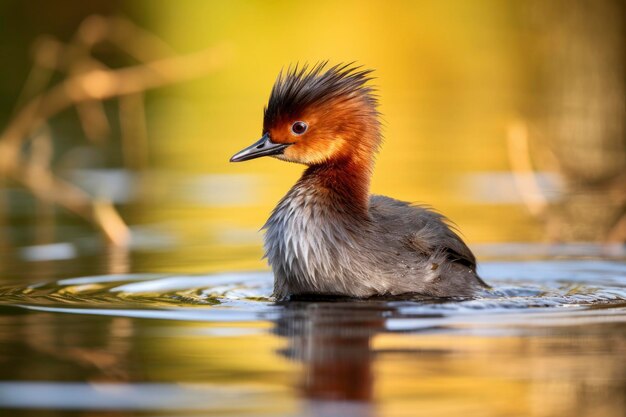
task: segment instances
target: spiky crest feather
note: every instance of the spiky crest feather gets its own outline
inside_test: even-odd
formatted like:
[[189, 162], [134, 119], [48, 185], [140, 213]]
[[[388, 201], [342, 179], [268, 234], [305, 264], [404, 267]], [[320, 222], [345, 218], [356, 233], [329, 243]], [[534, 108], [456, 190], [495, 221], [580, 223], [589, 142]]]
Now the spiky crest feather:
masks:
[[306, 64], [300, 66], [296, 64], [285, 71], [281, 71], [272, 89], [268, 104], [264, 110], [264, 129], [267, 130], [282, 118], [295, 117], [305, 109], [321, 105], [336, 100], [340, 101], [344, 100], [363, 99], [375, 110], [378, 104], [375, 88], [366, 84], [373, 79], [370, 75], [373, 71], [351, 63], [335, 65], [327, 69], [328, 61], [323, 61], [310, 67]]

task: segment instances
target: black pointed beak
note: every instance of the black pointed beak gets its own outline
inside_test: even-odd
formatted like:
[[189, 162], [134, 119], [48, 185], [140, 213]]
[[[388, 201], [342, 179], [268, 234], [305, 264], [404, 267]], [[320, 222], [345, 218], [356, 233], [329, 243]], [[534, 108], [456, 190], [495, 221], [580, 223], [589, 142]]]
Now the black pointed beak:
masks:
[[268, 132], [263, 137], [256, 142], [232, 156], [229, 162], [239, 162], [253, 159], [264, 156], [268, 156], [282, 154], [287, 147], [292, 144], [278, 143], [272, 142]]

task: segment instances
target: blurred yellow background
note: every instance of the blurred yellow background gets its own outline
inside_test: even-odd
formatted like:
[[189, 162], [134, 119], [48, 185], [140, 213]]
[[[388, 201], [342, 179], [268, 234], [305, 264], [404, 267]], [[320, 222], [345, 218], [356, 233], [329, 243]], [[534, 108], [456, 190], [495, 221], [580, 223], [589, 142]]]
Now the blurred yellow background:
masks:
[[[3, 45], [2, 53], [10, 53], [17, 72], [2, 83], [4, 120], [9, 122], [26, 66], [27, 52], [18, 45], [34, 44], [40, 34], [49, 33], [66, 43], [84, 18], [95, 13], [105, 16], [124, 16], [166, 43], [174, 53], [185, 55], [212, 48], [218, 50], [215, 67], [190, 79], [145, 94], [145, 116], [148, 145], [147, 164], [139, 169], [124, 165], [118, 128], [110, 128], [110, 141], [95, 148], [108, 156], [95, 158], [92, 165], [68, 150], [85, 147], [84, 132], [67, 126], [78, 123], [63, 113], [49, 122], [57, 152], [51, 163], [68, 171], [79, 168], [77, 183], [92, 194], [113, 200], [134, 234], [147, 230], [166, 236], [180, 255], [176, 262], [197, 270], [263, 267], [260, 228], [278, 200], [296, 180], [303, 167], [267, 158], [237, 165], [228, 163], [229, 156], [261, 136], [262, 110], [279, 70], [293, 63], [335, 62], [354, 62], [374, 69], [385, 125], [385, 142], [378, 160], [371, 191], [404, 200], [429, 204], [452, 219], [471, 243], [601, 241], [623, 241], [626, 228], [623, 185], [626, 171], [623, 114], [623, 19], [617, 17], [624, 6], [617, 2], [580, 3], [527, 1], [370, 1], [320, 2], [257, 1], [126, 1], [62, 2], [55, 6], [37, 1], [8, 3], [4, 6], [5, 33], [19, 34], [17, 45]], [[94, 169], [126, 171], [119, 186], [128, 188], [128, 178], [135, 180], [128, 199], [116, 201], [109, 191], [91, 191], [83, 175]], [[101, 58], [115, 68], [130, 64], [110, 49], [103, 49]], [[117, 104], [106, 103], [109, 114]], [[134, 43], [132, 36], [122, 42]]]
[[494, 205], [479, 201], [465, 188], [464, 173], [507, 171], [505, 129], [515, 114], [515, 101], [520, 92], [518, 66], [520, 50], [509, 12], [512, 6], [497, 2], [482, 2], [471, 5], [466, 2], [317, 2], [313, 5], [299, 2], [244, 2], [220, 3], [199, 1], [180, 4], [164, 2], [148, 6], [157, 31], [179, 51], [191, 51], [216, 43], [225, 43], [232, 51], [232, 59], [223, 70], [210, 77], [183, 85], [179, 89], [184, 105], [177, 101], [163, 107], [155, 137], [156, 162], [159, 166], [231, 175], [250, 174], [258, 179], [248, 187], [228, 191], [254, 194], [253, 206], [226, 207], [199, 211], [197, 215], [249, 229], [260, 228], [273, 206], [297, 178], [302, 168], [270, 159], [235, 165], [227, 163], [231, 154], [260, 136], [262, 111], [277, 73], [290, 63], [326, 60], [333, 62], [355, 61], [374, 70], [385, 122], [385, 144], [378, 160], [372, 191], [406, 200], [431, 204], [453, 219], [470, 241], [525, 241], [539, 238], [538, 228], [519, 203]]

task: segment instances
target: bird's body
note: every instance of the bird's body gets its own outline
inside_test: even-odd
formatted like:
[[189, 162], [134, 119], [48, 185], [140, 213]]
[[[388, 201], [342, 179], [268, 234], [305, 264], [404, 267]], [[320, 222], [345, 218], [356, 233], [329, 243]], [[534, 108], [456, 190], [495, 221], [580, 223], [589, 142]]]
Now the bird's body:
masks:
[[369, 87], [364, 86], [368, 72], [358, 72], [346, 67], [334, 67], [322, 73], [323, 65], [318, 65], [312, 71], [296, 70], [277, 81], [265, 113], [264, 138], [233, 157], [234, 161], [268, 155], [309, 165], [302, 177], [279, 203], [266, 223], [265, 251], [275, 276], [274, 296], [280, 300], [295, 295], [335, 295], [365, 298], [380, 295], [418, 294], [433, 297], [468, 297], [487, 285], [477, 275], [474, 255], [461, 239], [446, 223], [444, 217], [428, 209], [385, 197], [368, 194], [374, 155], [381, 141], [376, 103]]
[[280, 299], [291, 295], [312, 294], [345, 295], [360, 297], [414, 293], [436, 297], [471, 296], [476, 288], [475, 260], [470, 250], [444, 222], [442, 217], [432, 211], [383, 196], [371, 196], [366, 216], [351, 211], [332, 190], [320, 185], [313, 185], [317, 179], [306, 176], [281, 200], [266, 224], [265, 250], [275, 276], [274, 295]]

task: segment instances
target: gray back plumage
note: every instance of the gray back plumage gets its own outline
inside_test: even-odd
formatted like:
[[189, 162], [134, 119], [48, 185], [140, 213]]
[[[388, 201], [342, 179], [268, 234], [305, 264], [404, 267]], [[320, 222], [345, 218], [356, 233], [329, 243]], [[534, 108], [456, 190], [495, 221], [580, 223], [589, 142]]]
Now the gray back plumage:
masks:
[[362, 297], [411, 293], [440, 297], [453, 296], [471, 296], [476, 289], [485, 285], [477, 275], [474, 255], [455, 232], [445, 222], [444, 217], [430, 210], [386, 197], [371, 196], [368, 218], [359, 219], [342, 210], [342, 202], [328, 201], [328, 196], [317, 193], [314, 187], [301, 180], [280, 202], [266, 224], [265, 246], [266, 255], [275, 275], [275, 296], [280, 299], [293, 294], [332, 294]]

